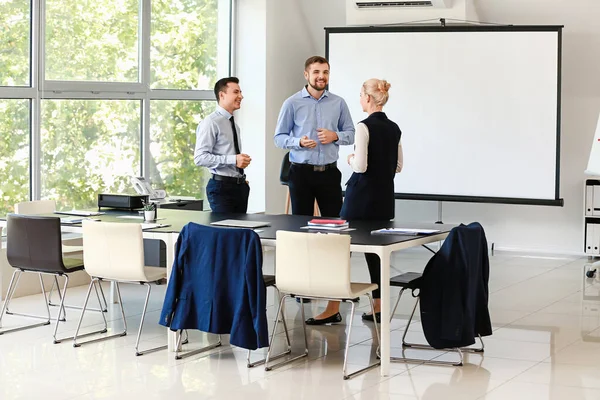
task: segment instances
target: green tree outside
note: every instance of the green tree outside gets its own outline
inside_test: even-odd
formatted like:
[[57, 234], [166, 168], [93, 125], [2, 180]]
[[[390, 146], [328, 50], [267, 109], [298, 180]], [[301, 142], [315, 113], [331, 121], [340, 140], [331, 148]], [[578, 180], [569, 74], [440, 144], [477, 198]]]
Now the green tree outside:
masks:
[[[130, 191], [129, 176], [140, 173], [141, 125], [141, 100], [113, 100], [108, 93], [106, 100], [42, 100], [41, 164], [42, 198], [55, 199], [60, 209], [94, 207], [98, 193]], [[90, 0], [46, 0], [46, 79], [115, 82], [134, 82], [138, 80], [138, 0], [118, 0], [97, 2]], [[217, 0], [152, 0], [151, 65], [151, 88], [156, 89], [205, 89], [215, 84], [217, 65]], [[211, 101], [173, 100], [152, 100], [150, 120], [151, 138], [149, 160], [151, 181], [172, 195], [203, 196], [208, 171], [193, 165], [195, 129], [200, 120], [214, 110], [215, 103]], [[28, 200], [29, 182], [29, 100], [0, 100], [0, 213], [11, 212], [16, 202]], [[29, 85], [29, 0], [0, 0], [0, 85]]]

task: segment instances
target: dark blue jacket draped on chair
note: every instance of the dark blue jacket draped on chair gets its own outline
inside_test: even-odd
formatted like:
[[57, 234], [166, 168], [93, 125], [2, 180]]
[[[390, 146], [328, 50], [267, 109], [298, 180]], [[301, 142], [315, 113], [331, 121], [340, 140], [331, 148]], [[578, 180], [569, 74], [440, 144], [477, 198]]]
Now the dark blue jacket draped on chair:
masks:
[[269, 347], [266, 311], [266, 290], [263, 279], [262, 266], [262, 250], [259, 237], [254, 231], [247, 229], [218, 228], [189, 223], [182, 230], [177, 241], [175, 259], [167, 290], [159, 323], [173, 330], [188, 329], [195, 329], [216, 334], [230, 334], [230, 343], [236, 346], [252, 350], [263, 347]]
[[424, 333], [428, 343], [435, 348], [445, 348], [464, 347], [473, 344], [477, 335], [488, 336], [492, 334], [491, 322], [488, 307], [489, 288], [488, 290], [489, 270], [488, 248], [484, 230], [479, 223], [474, 222], [466, 226], [462, 224], [452, 229], [441, 248], [430, 260], [426, 266], [422, 278], [420, 297], [421, 319]]

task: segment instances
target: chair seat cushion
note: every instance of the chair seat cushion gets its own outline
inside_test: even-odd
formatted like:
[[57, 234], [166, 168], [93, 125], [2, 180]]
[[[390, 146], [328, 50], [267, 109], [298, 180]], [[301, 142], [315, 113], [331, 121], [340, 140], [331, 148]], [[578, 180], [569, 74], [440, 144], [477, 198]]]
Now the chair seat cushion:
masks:
[[369, 283], [351, 283], [350, 292], [346, 294], [340, 295], [341, 294], [335, 295], [327, 295], [323, 293], [319, 295], [308, 293], [289, 293], [297, 297], [315, 298], [337, 300], [351, 300], [377, 289], [378, 285]]
[[166, 278], [167, 275], [166, 268], [158, 267], [145, 266], [144, 269], [145, 274], [147, 278], [147, 282], [151, 282], [158, 281], [158, 280]]
[[73, 272], [77, 271], [85, 269], [84, 268], [83, 260], [81, 259], [75, 258], [63, 257], [63, 263], [66, 269], [70, 272]]
[[265, 287], [274, 286], [276, 281], [275, 279], [275, 275], [263, 275], [263, 276]]
[[400, 275], [395, 276], [390, 279], [390, 285], [393, 286], [407, 288], [411, 289], [415, 289], [419, 288], [421, 283], [422, 277], [422, 273], [412, 272], [408, 272]]

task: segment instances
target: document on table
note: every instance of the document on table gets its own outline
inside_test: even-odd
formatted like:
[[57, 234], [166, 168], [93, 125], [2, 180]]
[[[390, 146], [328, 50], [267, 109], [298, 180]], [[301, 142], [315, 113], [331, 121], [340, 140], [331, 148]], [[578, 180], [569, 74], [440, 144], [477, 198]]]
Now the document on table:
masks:
[[[142, 215], [138, 216], [118, 216], [117, 218], [127, 219], [131, 219], [144, 220], [144, 216], [140, 216]], [[155, 219], [156, 221], [160, 220], [164, 220], [166, 218], [157, 218]]]
[[171, 225], [167, 224], [153, 223], [141, 223], [142, 229], [143, 230], [150, 229], [167, 227]]
[[371, 235], [408, 235], [412, 236], [423, 235], [427, 235], [437, 233], [441, 230], [429, 229], [402, 228], [383, 228], [377, 230], [371, 231]]
[[71, 215], [78, 216], [86, 217], [89, 216], [96, 216], [101, 215], [106, 213], [102, 212], [91, 211], [79, 210], [71, 210], [69, 211], [55, 211], [55, 214]]
[[61, 224], [66, 224], [70, 225], [75, 224], [80, 224], [85, 220], [97, 220], [99, 219], [92, 218], [78, 217], [72, 216], [70, 217], [61, 217], [60, 220]]

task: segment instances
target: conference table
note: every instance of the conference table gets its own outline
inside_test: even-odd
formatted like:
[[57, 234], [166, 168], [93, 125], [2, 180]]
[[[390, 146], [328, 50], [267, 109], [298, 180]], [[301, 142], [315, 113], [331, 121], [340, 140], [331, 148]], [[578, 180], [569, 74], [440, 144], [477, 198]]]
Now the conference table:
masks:
[[[390, 336], [390, 313], [391, 303], [390, 280], [390, 260], [393, 252], [439, 241], [447, 237], [454, 225], [427, 223], [404, 223], [397, 221], [350, 221], [350, 231], [334, 232], [351, 236], [351, 252], [377, 254], [381, 260], [381, 316], [380, 371], [382, 376], [389, 376], [391, 347]], [[295, 215], [255, 214], [230, 214], [198, 211], [159, 209], [157, 223], [167, 226], [144, 230], [144, 238], [162, 240], [166, 246], [167, 279], [169, 279], [175, 256], [175, 247], [179, 233], [185, 225], [191, 222], [206, 225], [227, 219], [269, 222], [268, 226], [255, 229], [260, 238], [262, 245], [268, 247], [276, 247], [276, 232], [280, 230], [299, 232], [317, 232], [313, 230], [302, 229], [312, 217]], [[107, 210], [104, 214], [90, 217], [101, 221], [125, 223], [141, 223], [140, 219], [130, 218], [137, 216], [138, 212]], [[426, 235], [372, 235], [370, 231], [391, 227], [400, 228], [435, 229], [439, 232]], [[176, 351], [177, 333], [168, 329], [168, 349], [172, 352]], [[63, 232], [82, 232], [81, 224], [63, 225]], [[6, 225], [6, 217], [0, 217], [0, 226]], [[57, 214], [45, 214], [49, 216], [65, 216]]]

